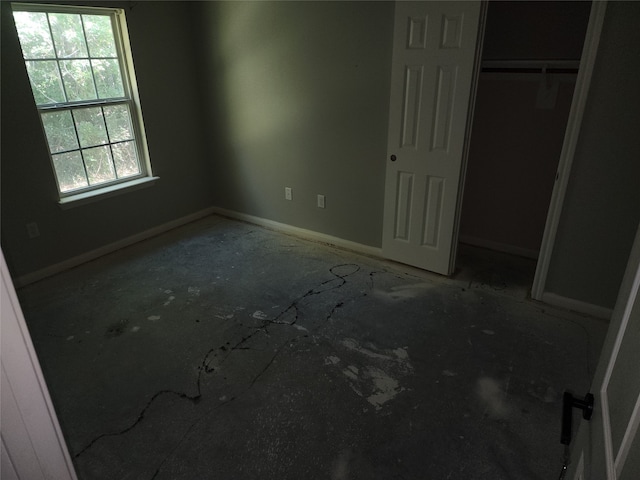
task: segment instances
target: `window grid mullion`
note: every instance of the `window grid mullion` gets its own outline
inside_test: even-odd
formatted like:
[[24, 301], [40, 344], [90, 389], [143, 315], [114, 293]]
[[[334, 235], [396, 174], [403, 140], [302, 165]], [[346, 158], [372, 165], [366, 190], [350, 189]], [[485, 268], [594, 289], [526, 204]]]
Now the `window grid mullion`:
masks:
[[[58, 155], [75, 152], [79, 152], [83, 148], [81, 147], [77, 147], [79, 148], [74, 148], [72, 149], [59, 151], [54, 154], [53, 152], [51, 155]], [[112, 142], [109, 145], [113, 146], [135, 141], [136, 140], [132, 138], [130, 139], [120, 140]], [[96, 148], [94, 147], [87, 147], [87, 149], [90, 148]]]
[[55, 59], [60, 81], [65, 99], [65, 103], [69, 101], [69, 98], [67, 93], [66, 88], [60, 65], [59, 56], [58, 58], [56, 42], [54, 38], [50, 20], [50, 14], [46, 13], [47, 24], [54, 52]]
[[106, 118], [104, 110], [104, 106], [100, 106], [101, 110], [103, 123], [104, 125], [108, 143], [109, 150], [111, 154], [111, 163], [113, 167], [115, 176], [116, 176], [116, 180], [120, 178], [118, 174], [117, 169], [115, 163], [113, 152], [111, 139], [110, 136], [109, 129], [106, 122]]
[[101, 110], [103, 123], [105, 128], [105, 131], [107, 136], [107, 140], [109, 145], [111, 144], [111, 141], [108, 127], [106, 123], [106, 119], [104, 110], [104, 106], [100, 106]]
[[63, 104], [47, 104], [37, 105], [38, 110], [42, 112], [45, 111], [58, 111], [68, 109], [88, 107], [104, 106], [125, 104], [129, 105], [130, 100], [127, 98], [117, 98], [115, 99], [99, 99], [86, 101], [70, 102], [66, 102]]
[[80, 16], [83, 35], [84, 40], [87, 48], [88, 59], [92, 77], [94, 89], [96, 93], [96, 97], [98, 98], [100, 97], [99, 93], [97, 89], [97, 85], [93, 68], [92, 57], [84, 23], [84, 15], [78, 15]]
[[92, 55], [87, 37], [84, 22], [84, 15], [80, 14], [81, 23], [82, 27], [83, 36], [87, 50], [88, 59], [92, 59]]
[[[149, 175], [148, 159], [143, 169], [142, 161], [146, 156], [146, 145], [141, 146], [138, 139], [140, 131], [144, 132], [143, 126], [138, 123], [142, 121], [138, 110], [139, 106], [136, 100], [137, 92], [130, 83], [130, 54], [123, 44], [122, 29], [127, 27], [120, 24], [120, 15], [124, 23], [123, 11], [111, 9], [107, 15], [110, 20], [116, 52], [116, 56], [108, 56], [92, 57], [85, 24], [85, 16], [98, 15], [100, 11], [107, 11], [107, 9], [97, 9], [89, 11], [79, 11], [74, 7], [65, 7], [65, 11], [51, 11], [45, 6], [39, 5], [37, 9], [33, 5], [23, 4], [13, 4], [15, 12], [16, 5], [20, 5], [20, 11], [41, 11], [46, 14], [45, 19], [53, 50], [53, 58], [42, 58], [32, 59], [33, 63], [48, 61], [55, 61], [64, 100], [59, 103], [36, 105], [42, 117], [43, 113], [70, 111], [74, 132], [79, 147], [57, 152], [54, 156], [79, 152], [86, 186], [61, 191], [56, 169], [55, 173], [60, 198], [71, 197], [76, 194], [91, 191], [101, 187], [120, 183], [125, 179]], [[68, 13], [80, 16], [83, 37], [87, 50], [87, 57], [73, 57], [72, 60], [89, 61], [96, 99], [71, 101], [62, 70], [62, 61], [67, 59], [59, 56], [53, 33], [51, 13]], [[81, 147], [79, 129], [74, 115], [82, 108], [94, 108], [99, 106], [111, 156], [110, 160], [114, 173], [114, 180], [92, 184], [89, 177], [87, 160], [85, 154], [91, 147]], [[93, 60], [116, 61], [119, 71], [124, 93], [123, 97], [107, 98], [99, 98]], [[113, 140], [106, 121], [105, 108], [120, 106], [126, 106], [130, 131], [127, 139]], [[115, 163], [114, 146], [133, 144], [138, 174], [120, 177]], [[75, 79], [72, 68], [69, 74]], [[143, 134], [141, 142], [145, 142]]]
[[113, 151], [113, 144], [110, 143], [108, 144], [111, 155], [111, 162], [113, 166], [116, 179], [120, 179], [120, 177], [118, 173], [118, 170], [115, 164], [115, 159]]
[[72, 116], [72, 121], [77, 140], [83, 168], [88, 187], [92, 185], [89, 180], [88, 173], [84, 157], [83, 148], [80, 141], [79, 135], [76, 124], [74, 112], [74, 109], [69, 109]]
[[63, 58], [57, 57], [51, 58], [45, 57], [47, 58], [25, 58], [25, 60], [32, 62], [48, 61], [59, 60], [89, 60], [93, 59], [100, 60], [116, 60], [119, 58], [114, 56], [109, 57], [105, 56], [101, 57], [92, 57], [86, 56], [88, 57], [75, 57]]
[[88, 187], [92, 186], [91, 182], [89, 178], [84, 153], [84, 149], [81, 148], [79, 151], [81, 156], [82, 164], [85, 175], [87, 181], [87, 185]]

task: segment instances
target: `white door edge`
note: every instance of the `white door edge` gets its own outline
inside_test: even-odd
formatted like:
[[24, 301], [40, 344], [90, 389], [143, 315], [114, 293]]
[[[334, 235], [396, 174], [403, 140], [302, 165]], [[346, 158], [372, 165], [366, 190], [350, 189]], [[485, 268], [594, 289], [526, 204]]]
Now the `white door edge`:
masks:
[[[628, 465], [637, 466], [636, 462], [640, 457], [640, 452], [631, 448], [636, 441], [640, 422], [640, 391], [637, 387], [639, 378], [634, 373], [629, 353], [637, 354], [637, 338], [632, 336], [636, 333], [639, 319], [636, 310], [640, 305], [640, 225], [638, 225], [605, 340], [591, 386], [594, 395], [595, 407], [594, 415], [591, 421], [582, 420], [570, 455], [576, 458], [584, 454], [584, 477], [577, 475], [577, 465], [569, 461], [568, 468], [569, 478], [575, 479], [614, 480], [627, 474]], [[613, 418], [620, 401], [624, 406], [624, 418]], [[612, 433], [615, 427], [616, 453]], [[615, 395], [610, 391], [615, 388]]]
[[576, 468], [576, 472], [573, 478], [573, 480], [584, 480], [584, 462], [585, 464], [584, 457], [584, 452], [581, 452], [581, 455], [578, 463]]
[[640, 408], [640, 396], [637, 398], [631, 419], [618, 452], [613, 451], [609, 404], [608, 397], [608, 387], [626, 331], [633, 308], [634, 303], [640, 289], [640, 268], [638, 268], [634, 277], [630, 293], [623, 312], [620, 327], [615, 340], [611, 356], [610, 356], [600, 391], [605, 452], [605, 457], [608, 479], [612, 480], [617, 478], [617, 473], [621, 471], [625, 460], [636, 430], [640, 421], [640, 415], [638, 411]]
[[558, 167], [556, 181], [553, 189], [542, 241], [531, 294], [532, 298], [540, 301], [545, 290], [548, 272], [571, 170], [573, 160], [580, 132], [600, 39], [607, 4], [607, 0], [593, 1], [574, 92]]
[[2, 351], [1, 362], [2, 380], [8, 391], [2, 390], [3, 396], [8, 395], [16, 401], [2, 406], [2, 416], [10, 415], [14, 421], [9, 424], [3, 421], [2, 436], [3, 456], [10, 458], [15, 472], [19, 478], [28, 479], [38, 471], [44, 478], [54, 478], [58, 480], [77, 480], [77, 476], [62, 433], [30, 335], [3, 254], [0, 254], [0, 274], [2, 287], [1, 324]]
[[621, 473], [630, 450], [633, 441], [638, 431], [640, 424], [640, 396], [638, 396], [631, 418], [630, 422], [625, 432], [622, 443], [615, 460], [615, 466], [616, 474], [618, 477]]
[[458, 196], [453, 233], [449, 269], [449, 274], [453, 273], [455, 269], [459, 239], [460, 224], [462, 213], [463, 199], [471, 138], [473, 121], [475, 110], [480, 73], [482, 69], [482, 53], [484, 41], [488, 6], [488, 0], [482, 0], [480, 9], [478, 30], [470, 97], [467, 118], [465, 140], [463, 150]]

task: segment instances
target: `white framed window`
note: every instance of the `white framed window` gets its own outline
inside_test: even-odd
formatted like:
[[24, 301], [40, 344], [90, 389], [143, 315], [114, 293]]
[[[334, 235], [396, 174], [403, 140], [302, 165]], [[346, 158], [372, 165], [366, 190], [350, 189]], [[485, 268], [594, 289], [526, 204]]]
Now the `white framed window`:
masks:
[[152, 176], [124, 15], [122, 9], [12, 3], [13, 14], [33, 94], [48, 145], [53, 169], [61, 201], [109, 190]]

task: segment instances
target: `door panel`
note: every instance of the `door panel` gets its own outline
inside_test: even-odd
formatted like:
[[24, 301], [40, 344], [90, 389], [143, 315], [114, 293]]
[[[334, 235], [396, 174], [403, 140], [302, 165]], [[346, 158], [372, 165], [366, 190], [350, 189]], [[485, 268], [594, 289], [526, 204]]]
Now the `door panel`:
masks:
[[[640, 478], [640, 436], [638, 432], [640, 422], [640, 229], [638, 229], [609, 329], [602, 351], [600, 363], [597, 368], [592, 387], [595, 399], [594, 415], [590, 422], [582, 421], [577, 439], [571, 454], [571, 458], [586, 458], [584, 468], [584, 478], [588, 480], [623, 480]], [[579, 465], [569, 465], [570, 478], [581, 478]]]
[[636, 434], [633, 442], [630, 446], [629, 452], [634, 452], [634, 455], [628, 456], [624, 465], [624, 469], [620, 473], [618, 476], [618, 480], [638, 480], [640, 477], [640, 435]]
[[449, 146], [452, 120], [452, 107], [454, 98], [457, 72], [458, 70], [456, 66], [444, 65], [438, 65], [437, 70], [436, 99], [434, 110], [434, 117], [432, 125], [431, 140], [431, 151], [441, 150], [445, 153], [449, 153]]
[[480, 2], [396, 2], [389, 127], [383, 235], [383, 254], [388, 258], [443, 274], [449, 274], [459, 186], [476, 49], [480, 9]]
[[423, 66], [407, 66], [405, 73], [405, 82], [404, 111], [402, 121], [402, 141], [401, 145], [403, 148], [408, 147], [416, 148], [420, 124], [420, 110], [422, 89], [423, 77]]
[[[618, 306], [613, 314], [619, 316], [619, 326], [616, 332], [610, 332], [611, 347], [604, 350], [602, 360], [607, 362], [603, 377], [596, 377], [595, 381], [598, 386], [602, 414], [595, 419], [602, 422], [602, 427], [598, 426], [598, 431], [602, 430], [604, 446], [604, 462], [608, 479], [613, 480], [628, 475], [628, 468], [633, 468], [634, 462], [637, 466], [637, 457], [640, 453], [636, 450], [632, 456], [631, 462], [627, 463], [632, 445], [637, 445], [637, 433], [640, 420], [640, 366], [637, 353], [640, 346], [640, 264], [638, 251], [640, 240], [637, 235], [635, 248], [636, 254], [631, 258], [635, 263], [628, 266], [626, 281], [631, 284], [628, 296], [624, 299], [619, 298], [618, 303], [624, 302], [624, 307]], [[598, 450], [602, 449], [598, 437], [591, 440]], [[598, 457], [594, 456], [593, 462], [598, 462]]]
[[441, 222], [443, 199], [444, 195], [445, 179], [439, 177], [427, 176], [426, 180], [427, 184], [425, 199], [425, 206], [424, 210], [425, 214], [422, 230], [422, 246], [426, 246], [434, 248], [438, 248], [439, 233], [439, 229]]
[[[640, 417], [640, 365], [637, 353], [640, 342], [640, 264], [637, 269], [632, 288], [622, 318], [604, 378], [600, 390], [605, 451], [605, 460], [610, 480], [622, 476], [633, 443], [637, 443], [636, 439]], [[637, 450], [635, 456], [640, 454]]]
[[66, 480], [78, 480], [63, 437], [21, 308], [3, 255], [0, 251], [0, 319], [0, 348], [2, 352], [0, 364], [0, 423], [2, 424], [0, 452], [0, 478], [4, 479], [43, 480], [47, 479]]
[[636, 302], [630, 316], [630, 323], [626, 326], [626, 331], [621, 343], [619, 352], [606, 389], [606, 394], [609, 399], [609, 410], [608, 415], [611, 428], [612, 448], [615, 453], [619, 451], [634, 411], [637, 407], [640, 396], [640, 382], [629, 382], [629, 375], [640, 377], [640, 351], [637, 347], [640, 336], [640, 303]]
[[395, 239], [408, 241], [409, 237], [412, 200], [413, 200], [413, 189], [414, 175], [408, 172], [398, 172], [397, 183], [397, 194], [395, 220]]

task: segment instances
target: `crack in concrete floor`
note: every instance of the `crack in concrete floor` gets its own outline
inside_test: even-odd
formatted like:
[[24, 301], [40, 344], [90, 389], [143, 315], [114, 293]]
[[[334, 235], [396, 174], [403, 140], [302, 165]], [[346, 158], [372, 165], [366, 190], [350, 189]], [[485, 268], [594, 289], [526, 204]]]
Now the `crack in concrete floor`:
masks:
[[[585, 365], [590, 341], [597, 346], [598, 338], [588, 320], [561, 313], [548, 314], [529, 302], [460, 282], [404, 271], [401, 267], [265, 231], [230, 221], [206, 221], [133, 247], [20, 291], [24, 306], [80, 476], [84, 480], [126, 478], [329, 478], [347, 470], [351, 478], [423, 478], [427, 471], [432, 478], [511, 478], [514, 465], [524, 465], [525, 478], [543, 478], [550, 473], [549, 460], [560, 449], [542, 443], [553, 442], [557, 398], [546, 394], [572, 385], [580, 389], [586, 384]], [[395, 349], [405, 349], [411, 370], [389, 361]], [[128, 319], [127, 327], [118, 335], [98, 337], [91, 333], [108, 329]], [[73, 362], [85, 357], [94, 370]], [[143, 325], [134, 319], [159, 316]], [[508, 445], [523, 444], [524, 448], [511, 452]], [[376, 407], [366, 398], [385, 400]], [[496, 407], [498, 400], [509, 404], [501, 410]], [[484, 380], [484, 396], [476, 392]], [[576, 330], [584, 340], [575, 342]]]
[[[201, 382], [203, 374], [208, 374], [216, 371], [216, 367], [211, 367], [210, 356], [216, 352], [223, 351], [225, 356], [217, 362], [220, 367], [232, 352], [238, 350], [245, 350], [242, 346], [260, 332], [267, 332], [268, 325], [281, 325], [294, 326], [299, 319], [298, 308], [299, 303], [310, 296], [320, 295], [329, 291], [341, 288], [347, 282], [346, 278], [360, 270], [360, 266], [353, 264], [340, 264], [332, 267], [328, 270], [335, 278], [321, 282], [317, 287], [309, 290], [303, 295], [292, 301], [290, 305], [279, 313], [273, 320], [266, 318], [262, 320], [262, 325], [255, 328], [253, 332], [239, 340], [235, 345], [228, 346], [229, 342], [222, 346], [210, 349], [204, 356], [198, 368], [198, 375], [196, 381], [196, 395], [191, 395], [171, 390], [161, 390], [155, 393], [142, 409], [135, 421], [131, 425], [120, 431], [100, 434], [79, 451], [73, 455], [74, 459], [79, 457], [103, 438], [120, 436], [129, 432], [144, 420], [146, 412], [156, 399], [163, 395], [170, 394], [197, 404], [202, 396]], [[252, 379], [247, 389], [251, 388], [270, 367], [284, 346], [303, 334], [299, 334], [286, 340], [277, 348], [275, 353], [260, 372]], [[328, 321], [336, 311], [345, 302], [341, 301], [334, 305], [324, 321]], [[295, 311], [295, 317], [292, 322], [280, 321], [291, 310]], [[353, 267], [353, 271], [341, 274], [334, 271], [344, 267]], [[236, 399], [237, 395], [226, 401], [230, 402]], [[151, 478], [156, 478], [159, 468]], [[337, 279], [339, 283], [332, 285]]]

